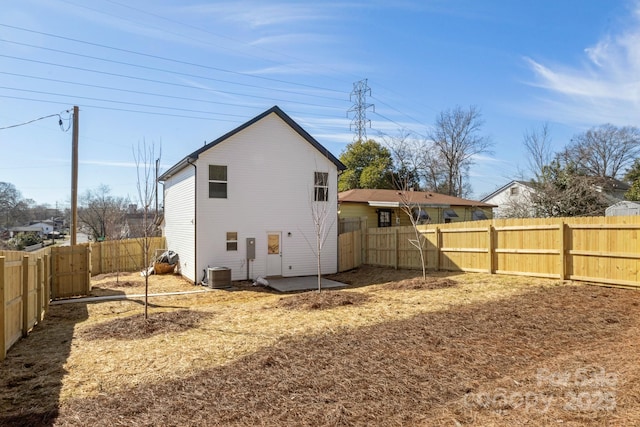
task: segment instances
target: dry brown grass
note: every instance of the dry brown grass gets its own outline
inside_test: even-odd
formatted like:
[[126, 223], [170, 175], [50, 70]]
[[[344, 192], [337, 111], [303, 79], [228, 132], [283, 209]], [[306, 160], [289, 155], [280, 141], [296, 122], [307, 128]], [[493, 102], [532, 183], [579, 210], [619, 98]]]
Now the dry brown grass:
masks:
[[147, 331], [139, 318], [142, 308], [138, 302], [124, 301], [53, 306], [45, 322], [12, 349], [0, 369], [0, 425], [194, 425], [565, 425], [636, 425], [640, 423], [640, 369], [637, 358], [640, 329], [640, 294], [635, 291], [595, 287], [550, 281], [479, 274], [436, 274], [423, 283], [417, 271], [397, 271], [367, 267], [332, 277], [353, 284], [348, 290], [303, 293], [286, 296], [241, 285], [239, 290], [152, 299], [152, 330]]

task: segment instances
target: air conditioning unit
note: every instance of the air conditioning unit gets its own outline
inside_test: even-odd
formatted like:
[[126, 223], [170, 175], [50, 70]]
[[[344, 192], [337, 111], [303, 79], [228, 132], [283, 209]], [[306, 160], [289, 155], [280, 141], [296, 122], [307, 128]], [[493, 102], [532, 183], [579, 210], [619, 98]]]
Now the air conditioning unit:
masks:
[[215, 289], [227, 288], [231, 287], [231, 269], [226, 267], [209, 267], [208, 270], [208, 287]]

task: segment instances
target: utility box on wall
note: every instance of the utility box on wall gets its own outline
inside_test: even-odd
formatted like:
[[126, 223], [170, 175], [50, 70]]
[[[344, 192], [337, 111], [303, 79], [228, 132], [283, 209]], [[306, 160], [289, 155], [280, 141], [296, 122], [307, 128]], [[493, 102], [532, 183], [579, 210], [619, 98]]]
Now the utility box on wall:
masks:
[[246, 259], [250, 260], [254, 260], [255, 258], [255, 238], [247, 238], [246, 241]]

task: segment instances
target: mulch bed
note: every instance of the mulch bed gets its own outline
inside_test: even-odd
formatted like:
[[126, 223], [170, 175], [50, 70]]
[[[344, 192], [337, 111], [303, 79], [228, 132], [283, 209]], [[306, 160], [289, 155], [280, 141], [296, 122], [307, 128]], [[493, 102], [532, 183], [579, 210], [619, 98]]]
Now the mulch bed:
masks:
[[292, 296], [282, 297], [275, 306], [279, 308], [297, 310], [324, 310], [342, 306], [353, 305], [358, 305], [366, 302], [368, 296], [364, 294], [344, 291], [330, 291], [326, 290], [320, 292], [312, 291], [296, 294]]
[[212, 313], [187, 310], [180, 310], [168, 312], [156, 312], [149, 314], [147, 320], [140, 314], [100, 323], [91, 327], [82, 330], [78, 335], [82, 338], [89, 340], [114, 339], [122, 339], [129, 340], [142, 339], [161, 334], [183, 332], [199, 326], [201, 322], [212, 315]]
[[581, 286], [559, 286], [539, 289], [503, 300], [457, 306], [445, 311], [421, 314], [405, 320], [391, 321], [356, 329], [345, 329], [301, 337], [289, 337], [225, 366], [202, 369], [193, 375], [161, 383], [143, 384], [123, 392], [67, 401], [62, 404], [55, 425], [126, 425], [145, 426], [168, 425], [459, 425], [556, 425], [571, 426], [594, 425], [638, 425], [640, 421], [640, 368], [637, 362], [640, 321], [640, 294], [633, 291]]

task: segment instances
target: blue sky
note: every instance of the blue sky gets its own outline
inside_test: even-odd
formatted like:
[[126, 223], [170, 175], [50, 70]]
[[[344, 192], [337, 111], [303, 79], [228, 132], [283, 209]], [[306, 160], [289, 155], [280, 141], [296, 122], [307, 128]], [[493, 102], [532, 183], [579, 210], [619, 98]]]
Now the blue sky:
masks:
[[162, 147], [162, 167], [164, 171], [189, 153], [277, 104], [337, 157], [353, 139], [348, 111], [353, 83], [366, 78], [372, 94], [366, 100], [376, 106], [366, 114], [372, 125], [366, 134], [372, 139], [397, 135], [402, 129], [426, 136], [438, 112], [457, 106], [479, 106], [484, 120], [483, 133], [494, 141], [493, 153], [479, 156], [471, 172], [471, 182], [476, 199], [519, 176], [527, 166], [522, 143], [523, 133], [548, 121], [554, 146], [561, 149], [575, 134], [599, 124], [638, 125], [640, 93], [640, 5], [639, 1], [511, 0], [286, 1], [126, 0], [25, 0], [3, 3], [0, 19], [0, 129], [59, 113], [63, 130], [56, 116], [0, 131], [0, 181], [12, 182], [25, 197], [60, 207], [69, 206], [71, 179], [71, 134], [68, 108], [80, 106], [79, 193], [106, 183], [114, 195], [136, 197], [136, 172], [132, 149], [144, 141]]

